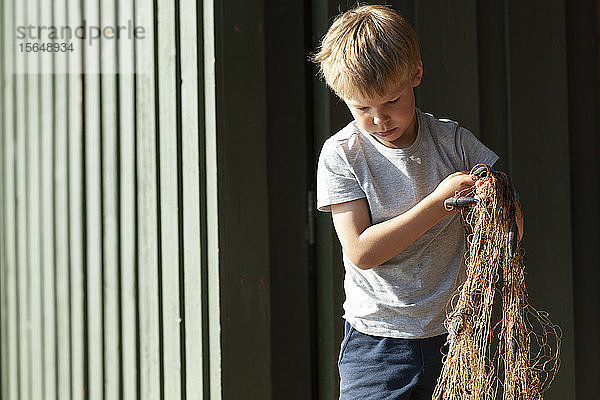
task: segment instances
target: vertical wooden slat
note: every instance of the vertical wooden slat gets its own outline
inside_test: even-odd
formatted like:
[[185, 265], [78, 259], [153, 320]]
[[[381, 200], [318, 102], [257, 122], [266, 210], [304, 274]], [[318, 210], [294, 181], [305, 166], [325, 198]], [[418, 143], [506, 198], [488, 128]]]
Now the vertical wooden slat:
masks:
[[[89, 399], [102, 399], [104, 392], [103, 341], [103, 281], [102, 224], [102, 197], [101, 166], [102, 142], [100, 93], [100, 77], [97, 73], [100, 65], [98, 39], [94, 40], [88, 35], [83, 45], [84, 67], [83, 83], [84, 87], [84, 144], [85, 174], [84, 178], [85, 202], [85, 228], [86, 264], [87, 328], [88, 386]], [[96, 0], [86, 0], [83, 6], [83, 17], [87, 24], [99, 26], [99, 6]]]
[[424, 69], [424, 76], [421, 84], [417, 90], [419, 97], [419, 106], [440, 118], [448, 118], [456, 120], [473, 132], [479, 134], [479, 105], [476, 0], [460, 0], [451, 3], [437, 0], [426, 0], [424, 1], [415, 1], [416, 25], [419, 37]]
[[219, 217], [217, 166], [217, 128], [216, 105], [215, 25], [214, 21], [215, 13], [213, 0], [203, 0], [204, 72], [204, 84], [206, 167], [206, 204], [207, 254], [208, 303], [209, 367], [209, 387], [211, 400], [218, 400], [222, 398], [221, 353], [221, 313], [219, 263]]
[[[310, 31], [306, 10], [307, 5], [305, 1], [282, 2], [275, 0], [266, 0], [265, 5], [265, 30], [267, 110], [269, 209], [269, 228], [271, 275], [271, 335], [272, 351], [271, 368], [274, 399], [301, 400], [315, 398], [318, 387], [315, 377], [316, 357], [316, 333], [313, 329], [316, 315], [313, 301], [315, 269], [312, 259], [314, 241], [307, 232], [309, 216], [315, 206], [308, 204], [309, 181], [312, 156], [312, 145], [307, 142], [308, 133], [313, 131], [309, 127], [308, 110], [307, 63], [306, 52], [300, 51], [306, 47], [306, 33]], [[287, 127], [284, 141], [281, 135], [281, 126]], [[274, 110], [287, 110], [282, 113]]]
[[[88, 386], [87, 377], [88, 373], [87, 354], [84, 320], [84, 302], [85, 298], [84, 277], [84, 247], [83, 162], [83, 114], [82, 53], [83, 41], [73, 38], [73, 44], [76, 51], [68, 56], [68, 94], [67, 98], [68, 132], [68, 178], [69, 236], [70, 301], [71, 331], [70, 330], [71, 360], [70, 376], [71, 380], [71, 395], [73, 400], [84, 399], [88, 394]], [[68, 0], [67, 11], [68, 26], [78, 26], [82, 24], [82, 15], [81, 2], [77, 0]]]
[[600, 211], [597, 206], [600, 195], [600, 165], [596, 162], [600, 156], [600, 47], [600, 1], [583, 3], [566, 2], [567, 51], [568, 67], [569, 131], [569, 155], [570, 161], [573, 274], [573, 293], [576, 395], [578, 399], [589, 399], [600, 398], [600, 387], [597, 383], [600, 367], [595, 361], [600, 357], [600, 343], [589, 333], [600, 331], [600, 315], [597, 311], [600, 270], [596, 267], [600, 233], [597, 228], [600, 218]]
[[[27, 107], [25, 89], [26, 71], [25, 54], [17, 51], [15, 66], [16, 75], [15, 96], [15, 114], [16, 118], [15, 135], [16, 159], [15, 165], [16, 195], [16, 226], [17, 256], [16, 260], [18, 284], [17, 291], [17, 308], [19, 324], [18, 333], [18, 355], [19, 399], [31, 398], [30, 369], [30, 363], [29, 314], [27, 239], [27, 220], [26, 153], [26, 113]], [[16, 3], [15, 25], [27, 25], [25, 13], [26, 2]]]
[[[271, 351], [271, 321], [270, 317], [271, 291], [268, 232], [268, 223], [266, 125], [266, 104], [264, 54], [264, 2], [256, 1], [251, 4], [232, 1], [215, 2], [216, 65], [217, 161], [219, 214], [219, 267], [221, 290], [221, 340], [225, 345], [221, 347], [223, 363], [223, 397], [228, 398], [253, 398], [268, 399], [272, 398], [270, 369]], [[252, 93], [251, 103], [239, 93]]]
[[[120, 158], [120, 222], [121, 308], [121, 325], [122, 345], [121, 349], [123, 388], [123, 400], [137, 400], [137, 387], [139, 367], [137, 363], [138, 343], [137, 337], [136, 294], [136, 213], [135, 194], [136, 190], [135, 165], [136, 160], [135, 147], [135, 90], [133, 73], [135, 64], [134, 55], [134, 40], [119, 40], [117, 44], [118, 50], [119, 88], [118, 86]], [[117, 1], [118, 24], [125, 27], [129, 21], [134, 22], [134, 15], [133, 0]]]
[[[342, 304], [343, 300], [343, 266], [341, 262], [341, 249], [337, 238], [333, 230], [331, 216], [326, 214], [317, 214], [315, 228], [317, 263], [316, 268], [318, 272], [316, 297], [317, 305], [317, 331], [319, 396], [328, 399], [338, 398], [338, 386], [337, 361], [339, 349], [343, 336]], [[317, 157], [324, 141], [337, 130], [332, 127], [332, 117], [335, 113], [332, 109], [333, 100], [329, 92], [321, 87], [316, 87], [315, 94], [314, 109], [319, 118], [315, 120], [315, 146]]]
[[136, 126], [137, 150], [136, 148], [138, 193], [137, 205], [138, 209], [138, 269], [139, 283], [140, 363], [140, 394], [142, 400], [159, 399], [161, 392], [160, 359], [159, 349], [158, 258], [158, 222], [157, 218], [158, 206], [157, 191], [156, 136], [154, 43], [155, 39], [154, 12], [153, 2], [149, 0], [140, 0], [135, 2], [135, 16], [136, 24], [145, 28], [146, 34], [144, 40], [136, 40]]
[[[85, 228], [87, 300], [87, 337], [88, 375], [89, 382], [88, 393], [90, 400], [102, 399], [104, 391], [103, 343], [103, 319], [104, 315], [103, 302], [102, 206], [101, 157], [102, 152], [101, 109], [100, 98], [101, 92], [99, 70], [100, 65], [99, 52], [99, 40], [91, 40], [90, 35], [86, 35], [86, 39], [83, 45], [84, 67], [84, 96], [83, 101], [84, 107], [85, 189]], [[88, 26], [99, 26], [99, 0], [85, 0], [83, 7], [83, 17]]]
[[181, 399], [180, 323], [181, 317], [179, 303], [180, 246], [179, 223], [179, 166], [178, 141], [181, 133], [177, 121], [176, 89], [175, 85], [179, 78], [176, 74], [175, 8], [173, 0], [157, 0], [157, 57], [158, 86], [157, 90], [159, 134], [160, 214], [160, 236], [161, 256], [160, 265], [162, 285], [162, 338], [164, 389], [165, 397], [169, 399]]
[[[331, 216], [324, 213], [317, 213], [315, 217], [316, 264], [315, 268], [317, 272], [316, 295], [317, 310], [318, 388], [319, 398], [332, 399], [338, 397], [339, 387], [339, 379], [337, 371], [337, 360], [341, 341], [343, 337], [342, 303], [343, 299], [343, 266], [341, 260], [341, 248], [333, 230]], [[313, 107], [314, 119], [313, 124], [315, 157], [313, 162], [316, 164], [323, 142], [351, 120], [346, 107], [332, 95], [322, 80], [315, 80], [313, 87]], [[325, 2], [313, 1], [311, 10], [313, 25], [312, 39], [314, 50], [329, 27], [330, 18], [351, 7], [335, 1]]]
[[497, 21], [504, 21], [504, 2], [478, 2], [477, 9], [478, 30], [477, 35], [479, 59], [480, 117], [481, 140], [501, 158], [493, 167], [507, 172], [509, 163], [508, 140], [509, 129], [507, 108], [508, 104], [507, 70], [508, 58], [506, 51], [506, 25]]
[[[25, 90], [27, 106], [26, 117], [26, 165], [27, 199], [26, 203], [27, 211], [27, 271], [29, 278], [28, 292], [26, 295], [30, 297], [29, 308], [29, 321], [28, 332], [30, 340], [30, 361], [31, 397], [37, 399], [43, 397], [43, 343], [42, 306], [41, 233], [40, 229], [41, 217], [40, 189], [41, 179], [40, 146], [40, 81], [38, 73], [40, 65], [39, 53], [33, 52], [26, 55], [26, 77]], [[27, 12], [26, 16], [28, 24], [39, 25], [39, 0], [28, 0], [27, 5]], [[40, 43], [39, 39], [33, 41]]]
[[[40, 164], [41, 194], [40, 198], [41, 220], [40, 228], [41, 234], [41, 266], [42, 294], [43, 356], [43, 399], [48, 400], [56, 399], [56, 317], [55, 312], [56, 298], [55, 285], [54, 210], [54, 151], [53, 76], [52, 52], [41, 52], [40, 57], [40, 69], [42, 73], [39, 77], [40, 81]], [[52, 26], [52, 2], [48, 0], [39, 0], [40, 24], [43, 26]], [[41, 42], [47, 45], [52, 42], [46, 35], [42, 35]]]
[[[29, 304], [27, 272], [28, 265], [27, 256], [27, 214], [26, 201], [27, 197], [26, 186], [26, 131], [25, 122], [26, 118], [25, 73], [25, 57], [23, 53], [17, 53], [15, 68], [16, 74], [15, 97], [15, 107], [16, 125], [15, 134], [16, 160], [15, 164], [16, 196], [16, 235], [17, 245], [16, 264], [18, 284], [17, 293], [17, 308], [19, 324], [18, 335], [18, 355], [19, 397], [23, 399], [30, 398], [30, 342], [28, 338], [28, 331], [29, 321], [28, 314]], [[20, 26], [25, 23], [24, 13], [25, 1], [16, 6], [17, 12], [16, 21]]]
[[[19, 361], [18, 356], [19, 332], [17, 308], [18, 285], [18, 276], [16, 260], [15, 215], [15, 150], [13, 134], [13, 120], [12, 115], [6, 115], [4, 121], [5, 132], [3, 145], [4, 155], [4, 180], [4, 199], [2, 206], [5, 212], [5, 217], [3, 221], [4, 241], [3, 256], [5, 260], [3, 281], [5, 293], [7, 297], [6, 312], [6, 331], [2, 333], [6, 335], [6, 346], [3, 350], [3, 367], [6, 371], [6, 381], [3, 385], [3, 398], [10, 400], [18, 400], [19, 392]], [[3, 97], [12, 100], [12, 79], [6, 83], [5, 92], [9, 89], [9, 95]], [[12, 107], [7, 104], [5, 109], [7, 113], [12, 111]]]
[[[6, 184], [5, 167], [5, 126], [4, 121], [5, 105], [4, 89], [0, 95], [0, 354], [7, 354], [8, 350], [8, 311], [7, 284], [8, 270], [6, 252], [6, 226], [5, 222], [6, 218], [5, 209]], [[9, 366], [5, 357], [0, 360], [0, 397], [7, 399], [9, 386], [8, 375]], [[0, 67], [0, 82], [2, 82], [2, 88], [7, 83], [8, 77], [5, 71], [6, 67], [4, 62], [5, 36], [0, 38]], [[4, 14], [5, 5], [4, 1], [0, 1], [0, 20], [3, 25], [5, 21]]]
[[190, 398], [204, 398], [208, 386], [203, 384], [206, 372], [204, 369], [203, 344], [205, 340], [203, 321], [205, 317], [203, 301], [206, 297], [202, 282], [205, 265], [202, 255], [204, 248], [201, 219], [201, 211], [203, 204], [200, 187], [204, 170], [199, 154], [204, 151], [204, 143], [199, 141], [199, 137], [203, 137], [203, 132], [199, 133], [199, 111], [199, 89], [198, 75], [200, 71], [198, 64], [198, 36], [197, 25], [202, 23], [197, 19], [198, 13], [195, 1], [181, 0], [179, 9], [180, 27], [180, 51], [178, 55], [181, 65], [181, 114], [182, 154], [183, 230], [184, 296], [185, 308], [184, 312], [185, 328], [185, 397]]
[[522, 242], [527, 251], [527, 283], [530, 301], [534, 306], [549, 311], [552, 320], [561, 326], [564, 337], [561, 348], [561, 368], [556, 380], [544, 397], [548, 399], [575, 398], [575, 367], [573, 313], [573, 297], [571, 231], [571, 201], [568, 190], [560, 190], [570, 186], [568, 91], [565, 13], [565, 2], [553, 1], [508, 2], [509, 40], [510, 111], [511, 135], [508, 149], [512, 154], [512, 182], [519, 193], [525, 219], [526, 232]]
[[16, 194], [15, 171], [16, 150], [15, 143], [16, 134], [15, 129], [15, 110], [18, 108], [15, 103], [15, 82], [17, 78], [15, 66], [16, 41], [14, 37], [14, 20], [15, 10], [18, 6], [13, 1], [3, 1], [3, 14], [2, 23], [3, 33], [2, 38], [4, 45], [2, 51], [3, 72], [6, 80], [2, 92], [4, 113], [2, 121], [4, 138], [2, 151], [4, 152], [3, 180], [4, 188], [3, 207], [5, 214], [3, 228], [5, 233], [4, 242], [4, 253], [6, 272], [4, 276], [6, 281], [7, 309], [6, 318], [7, 326], [7, 348], [2, 350], [3, 358], [3, 369], [6, 368], [7, 374], [7, 383], [3, 387], [3, 395], [8, 400], [17, 400], [19, 395], [19, 346], [18, 336], [19, 332], [18, 299], [17, 243], [16, 230]]
[[[117, 189], [118, 181], [117, 160], [119, 156], [117, 144], [117, 119], [116, 54], [116, 32], [103, 30], [103, 35], [107, 34], [110, 38], [100, 38], [101, 80], [101, 99], [102, 153], [101, 167], [102, 203], [103, 284], [103, 305], [104, 323], [103, 330], [104, 356], [104, 398], [113, 399], [118, 399], [120, 395], [120, 368], [119, 285], [119, 259], [118, 251], [119, 247], [118, 194]], [[115, 3], [110, 1], [100, 2], [100, 27], [116, 27]]]
[[[55, 241], [56, 295], [57, 377], [57, 395], [59, 399], [69, 400], [71, 396], [71, 351], [69, 285], [70, 281], [69, 266], [69, 242], [68, 227], [69, 221], [68, 184], [68, 99], [68, 54], [60, 52], [54, 55], [54, 64], [56, 71], [53, 95], [54, 102], [53, 106], [55, 139], [54, 150], [55, 157], [54, 168], [55, 201], [54, 206]], [[54, 24], [64, 27], [67, 23], [67, 0], [54, 0]]]

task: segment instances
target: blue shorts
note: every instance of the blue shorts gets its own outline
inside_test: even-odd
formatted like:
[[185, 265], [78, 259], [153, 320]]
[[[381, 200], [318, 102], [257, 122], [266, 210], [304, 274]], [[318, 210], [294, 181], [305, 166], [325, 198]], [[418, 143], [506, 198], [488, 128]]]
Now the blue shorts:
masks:
[[377, 400], [389, 399], [400, 400], [409, 400], [425, 399], [430, 400], [442, 367], [442, 349], [446, 343], [447, 334], [423, 339], [403, 339], [379, 337], [364, 334], [354, 329], [347, 321], [345, 327], [345, 334], [341, 347], [338, 362], [340, 377], [340, 400], [372, 399]]

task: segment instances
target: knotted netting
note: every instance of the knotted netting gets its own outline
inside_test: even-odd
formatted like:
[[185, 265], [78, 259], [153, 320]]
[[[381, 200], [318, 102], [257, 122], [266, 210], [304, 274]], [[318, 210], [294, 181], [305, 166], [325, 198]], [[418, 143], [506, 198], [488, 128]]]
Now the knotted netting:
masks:
[[561, 338], [560, 328], [551, 321], [547, 312], [537, 310], [529, 303], [525, 280], [525, 268], [522, 249], [519, 244], [516, 220], [517, 199], [508, 176], [487, 166], [478, 165], [470, 173], [482, 181], [447, 204], [461, 205], [460, 210], [467, 235], [468, 250], [465, 255], [466, 279], [449, 304], [445, 324], [449, 333], [447, 342], [448, 352], [444, 357], [442, 370], [433, 396], [434, 400], [494, 400], [500, 388], [504, 400], [536, 400], [541, 399], [555, 377], [560, 365], [559, 353]]

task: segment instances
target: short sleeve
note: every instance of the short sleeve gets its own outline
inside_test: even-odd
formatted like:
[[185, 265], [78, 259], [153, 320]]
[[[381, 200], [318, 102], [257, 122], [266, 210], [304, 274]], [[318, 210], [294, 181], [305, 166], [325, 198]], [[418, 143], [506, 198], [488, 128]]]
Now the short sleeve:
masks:
[[496, 154], [477, 139], [473, 133], [463, 127], [459, 127], [456, 134], [456, 146], [458, 154], [460, 155], [464, 165], [465, 170], [470, 171], [476, 164], [485, 164], [491, 166], [500, 158]]
[[358, 182], [356, 177], [335, 140], [328, 140], [324, 144], [319, 157], [317, 172], [317, 207], [319, 211], [331, 212], [331, 204], [336, 204], [367, 197]]

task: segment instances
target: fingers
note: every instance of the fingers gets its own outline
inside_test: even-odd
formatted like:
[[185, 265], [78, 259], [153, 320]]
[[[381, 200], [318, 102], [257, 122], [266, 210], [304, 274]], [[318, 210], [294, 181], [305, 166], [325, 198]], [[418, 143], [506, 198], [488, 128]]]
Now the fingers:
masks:
[[458, 171], [449, 175], [449, 177], [460, 176], [470, 177], [471, 175], [466, 171]]
[[450, 174], [445, 180], [451, 181], [454, 184], [462, 186], [464, 185], [471, 186], [474, 184], [474, 181], [468, 173], [460, 171]]
[[457, 175], [460, 177], [460, 183], [462, 188], [466, 187], [470, 187], [474, 185], [476, 182], [477, 181], [473, 180], [471, 175], [467, 174], [461, 173], [461, 175]]

